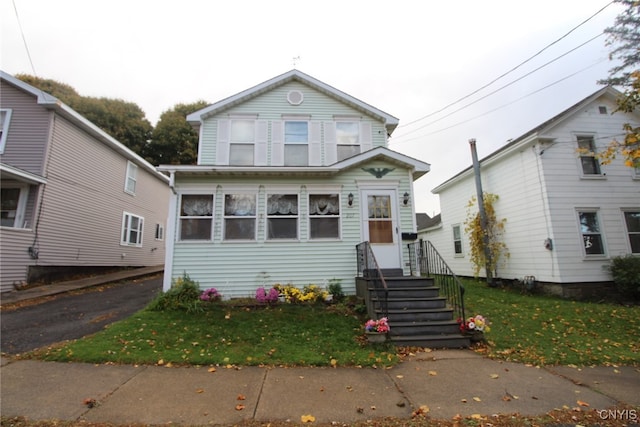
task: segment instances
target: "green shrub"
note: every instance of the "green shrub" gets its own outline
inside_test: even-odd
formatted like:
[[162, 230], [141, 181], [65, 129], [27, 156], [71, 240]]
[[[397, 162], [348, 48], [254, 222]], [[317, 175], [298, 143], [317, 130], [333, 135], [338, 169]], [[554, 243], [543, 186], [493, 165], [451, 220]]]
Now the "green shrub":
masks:
[[629, 255], [613, 257], [611, 263], [607, 268], [611, 273], [617, 290], [625, 296], [640, 300], [640, 257]]
[[333, 301], [336, 302], [340, 302], [344, 299], [345, 295], [342, 289], [341, 283], [341, 279], [331, 279], [329, 282], [328, 289], [329, 295], [330, 293], [333, 297]]
[[199, 288], [199, 283], [191, 279], [186, 272], [182, 277], [172, 280], [172, 287], [166, 292], [160, 294], [149, 304], [148, 309], [154, 311], [161, 311], [174, 310], [185, 311], [190, 313], [201, 312], [203, 311], [202, 301], [200, 301], [200, 296], [201, 292]]

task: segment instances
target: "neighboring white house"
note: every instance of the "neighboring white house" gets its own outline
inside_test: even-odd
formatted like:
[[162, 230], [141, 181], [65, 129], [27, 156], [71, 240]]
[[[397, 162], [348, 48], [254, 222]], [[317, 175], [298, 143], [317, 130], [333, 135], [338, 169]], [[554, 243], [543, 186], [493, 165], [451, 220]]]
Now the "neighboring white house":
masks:
[[[511, 256], [498, 269], [498, 278], [522, 280], [529, 275], [553, 292], [567, 296], [584, 296], [602, 289], [602, 285], [611, 281], [611, 275], [603, 267], [609, 264], [611, 257], [628, 254], [640, 254], [640, 171], [625, 166], [620, 158], [607, 165], [602, 165], [592, 155], [579, 155], [578, 148], [596, 149], [604, 147], [614, 138], [623, 139], [623, 123], [640, 124], [640, 115], [616, 112], [616, 99], [621, 93], [607, 86], [481, 160], [481, 180], [484, 192], [498, 195], [499, 199], [495, 206], [497, 219], [507, 219], [503, 238]], [[469, 258], [469, 241], [464, 231], [468, 202], [476, 193], [473, 169], [470, 167], [433, 189], [432, 193], [440, 195], [441, 223], [420, 232], [420, 238], [431, 241], [457, 275], [473, 276], [473, 267]]]
[[168, 179], [147, 162], [56, 98], [0, 70], [0, 292], [13, 291], [15, 286], [35, 281], [47, 281], [64, 275], [115, 268], [163, 265], [165, 248], [164, 235], [169, 195]]
[[225, 297], [251, 297], [259, 286], [285, 282], [301, 287], [313, 283], [322, 285], [333, 279], [340, 279], [345, 292], [354, 294], [357, 269], [356, 244], [370, 240], [381, 268], [407, 269], [407, 250], [402, 244], [402, 232], [416, 233], [413, 182], [429, 171], [429, 164], [387, 149], [387, 140], [398, 124], [398, 119], [297, 70], [292, 70], [189, 115], [187, 119], [200, 131], [198, 165], [161, 165], [159, 170], [169, 175], [173, 192], [170, 202], [164, 289], [170, 289], [172, 280], [186, 273], [204, 288], [215, 286]]

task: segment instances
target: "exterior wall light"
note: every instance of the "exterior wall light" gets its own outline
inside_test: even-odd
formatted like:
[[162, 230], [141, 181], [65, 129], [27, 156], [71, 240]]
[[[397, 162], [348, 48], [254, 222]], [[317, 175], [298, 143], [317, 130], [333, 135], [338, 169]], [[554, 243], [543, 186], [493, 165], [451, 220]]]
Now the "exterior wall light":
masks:
[[409, 199], [409, 193], [407, 192], [406, 191], [403, 195], [403, 205], [406, 206], [408, 205]]
[[353, 193], [349, 193], [348, 196], [348, 203], [349, 207], [352, 207], [354, 199], [354, 197]]

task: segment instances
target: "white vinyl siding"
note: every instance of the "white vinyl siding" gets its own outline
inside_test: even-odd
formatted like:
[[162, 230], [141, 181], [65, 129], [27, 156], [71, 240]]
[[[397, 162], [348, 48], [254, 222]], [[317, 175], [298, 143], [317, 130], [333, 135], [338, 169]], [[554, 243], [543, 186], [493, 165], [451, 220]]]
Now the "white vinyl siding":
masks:
[[121, 245], [141, 247], [142, 245], [144, 222], [144, 218], [124, 211], [123, 215], [121, 239]]

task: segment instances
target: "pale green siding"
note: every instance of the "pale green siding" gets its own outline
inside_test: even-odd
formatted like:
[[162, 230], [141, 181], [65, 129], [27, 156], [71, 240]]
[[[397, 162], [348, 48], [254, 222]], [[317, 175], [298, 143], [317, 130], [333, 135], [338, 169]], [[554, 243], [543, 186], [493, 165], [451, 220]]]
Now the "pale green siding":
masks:
[[[411, 176], [406, 169], [378, 160], [353, 167], [332, 178], [262, 178], [258, 180], [254, 177], [217, 179], [198, 178], [182, 179], [176, 187], [178, 193], [197, 192], [214, 194], [214, 236], [211, 242], [175, 242], [172, 270], [174, 278], [186, 273], [193, 279], [199, 281], [201, 288], [216, 287], [227, 297], [253, 297], [258, 286], [279, 283], [291, 283], [300, 287], [312, 283], [324, 285], [331, 279], [341, 279], [345, 293], [355, 294], [355, 277], [357, 270], [355, 246], [362, 241], [361, 218], [361, 205], [358, 183], [365, 182], [396, 188], [399, 196], [399, 231], [415, 231], [411, 203], [407, 206], [402, 205], [401, 199], [404, 192], [411, 192]], [[258, 192], [258, 237], [256, 241], [246, 242], [231, 242], [222, 240], [224, 193], [246, 187]], [[299, 226], [299, 239], [295, 241], [265, 241], [265, 197], [271, 188], [279, 188], [284, 185], [296, 188], [300, 201]], [[334, 189], [340, 194], [341, 239], [337, 240], [314, 241], [308, 239], [308, 231], [306, 197], [311, 192], [321, 192], [321, 188]], [[383, 167], [396, 168], [379, 180], [362, 170], [363, 167]], [[348, 207], [347, 196], [350, 192], [355, 195], [353, 207]]]
[[[308, 115], [312, 121], [324, 124], [333, 121], [336, 116], [352, 116], [362, 122], [371, 124], [372, 147], [386, 146], [387, 140], [387, 132], [385, 124], [374, 118], [366, 115], [360, 111], [302, 83], [290, 82], [215, 115], [205, 119], [201, 131], [201, 142], [199, 164], [206, 165], [213, 165], [217, 163], [216, 153], [217, 131], [217, 120], [227, 120], [232, 115], [246, 114], [257, 115], [257, 120], [266, 120], [268, 124], [268, 159], [270, 159], [271, 151], [271, 122], [282, 120], [283, 116], [300, 115]], [[287, 100], [287, 93], [292, 90], [298, 90], [304, 94], [304, 101], [299, 105], [291, 105]], [[321, 132], [321, 140], [324, 149], [324, 131]], [[323, 155], [322, 165], [327, 164]]]

